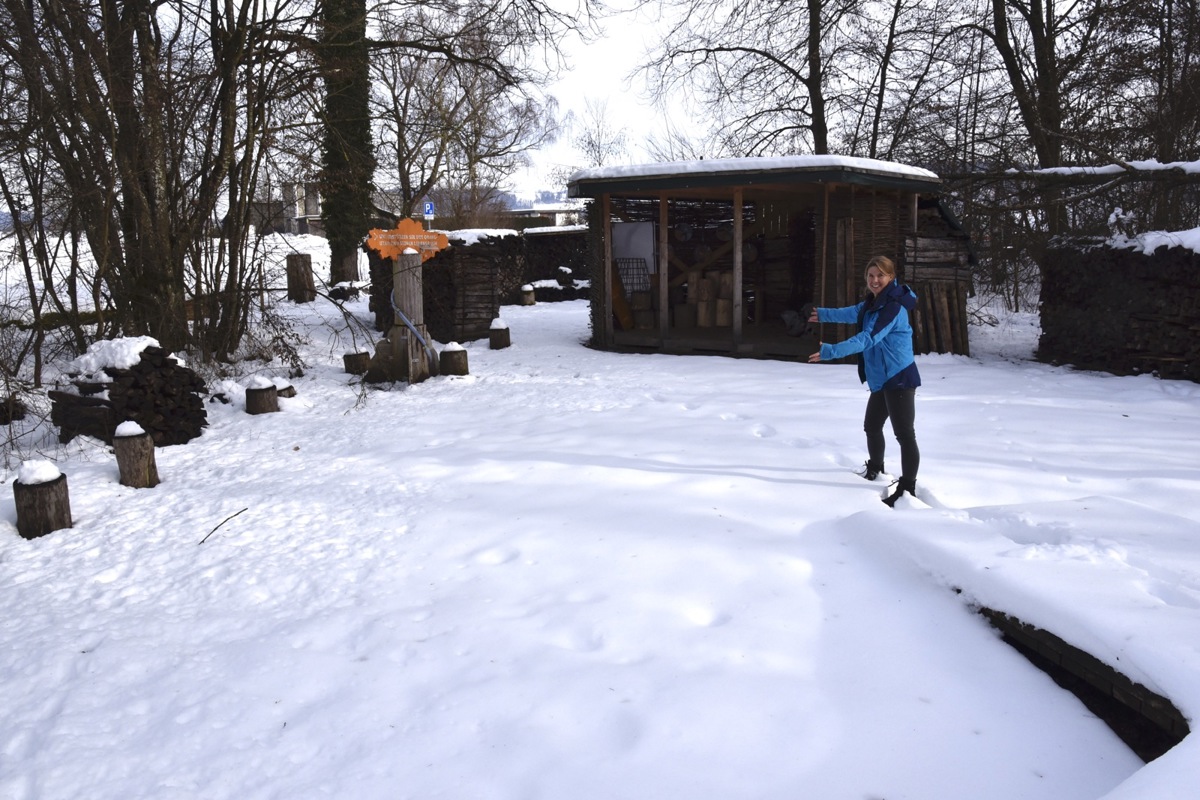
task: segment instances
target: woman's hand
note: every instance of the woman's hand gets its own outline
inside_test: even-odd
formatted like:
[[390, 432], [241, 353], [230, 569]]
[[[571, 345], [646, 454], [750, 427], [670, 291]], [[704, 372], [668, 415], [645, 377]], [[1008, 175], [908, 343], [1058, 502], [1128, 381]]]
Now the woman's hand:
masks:
[[[821, 361], [820, 350], [812, 354], [808, 358], [808, 363], [817, 363]], [[823, 343], [819, 343], [819, 347], [823, 347]]]
[[814, 307], [811, 312], [808, 321], [810, 323], [816, 323], [820, 322], [819, 317], [818, 309]]

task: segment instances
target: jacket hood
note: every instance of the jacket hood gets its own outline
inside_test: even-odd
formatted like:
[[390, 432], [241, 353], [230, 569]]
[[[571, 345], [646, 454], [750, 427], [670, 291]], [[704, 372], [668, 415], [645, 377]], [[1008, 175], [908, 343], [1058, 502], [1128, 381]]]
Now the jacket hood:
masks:
[[876, 309], [883, 307], [889, 301], [895, 301], [908, 311], [912, 311], [916, 307], [917, 297], [910, 287], [893, 280], [881, 292], [878, 296], [870, 298], [867, 308]]
[[915, 308], [917, 300], [916, 296], [909, 286], [892, 281], [885, 289], [883, 293], [889, 298], [894, 299], [902, 305], [905, 309], [910, 311]]

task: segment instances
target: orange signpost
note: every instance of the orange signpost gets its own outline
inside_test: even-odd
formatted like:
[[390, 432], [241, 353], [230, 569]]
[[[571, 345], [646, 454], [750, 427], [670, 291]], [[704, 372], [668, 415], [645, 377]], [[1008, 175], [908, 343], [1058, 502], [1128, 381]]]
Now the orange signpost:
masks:
[[393, 230], [370, 229], [367, 244], [368, 248], [378, 253], [381, 258], [394, 259], [398, 257], [410, 248], [420, 253], [422, 263], [432, 257], [439, 251], [449, 246], [448, 237], [443, 233], [425, 230], [420, 222], [406, 218], [399, 221]]

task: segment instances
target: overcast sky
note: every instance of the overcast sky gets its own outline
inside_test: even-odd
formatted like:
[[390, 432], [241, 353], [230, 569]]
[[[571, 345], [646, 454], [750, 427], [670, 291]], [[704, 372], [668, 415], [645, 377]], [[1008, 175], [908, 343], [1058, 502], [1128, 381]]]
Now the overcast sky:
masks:
[[[635, 12], [624, 12], [604, 22], [605, 36], [591, 43], [582, 45], [576, 38], [567, 43], [572, 67], [546, 91], [558, 100], [561, 115], [571, 112], [584, 119], [588, 100], [607, 102], [607, 110], [627, 132], [630, 152], [626, 163], [639, 163], [649, 160], [643, 145], [651, 133], [661, 135], [665, 129], [667, 115], [645, 98], [645, 87], [641, 82], [628, 80], [629, 75], [640, 63], [646, 50], [653, 45], [657, 22], [657, 8]], [[514, 176], [514, 188], [519, 196], [532, 195], [537, 189], [557, 189], [550, 174], [564, 166], [583, 166], [582, 157], [571, 143], [576, 134], [566, 128], [559, 142], [534, 154], [535, 166]], [[633, 3], [626, 1], [612, 4], [628, 6]], [[676, 117], [682, 113], [676, 109], [671, 116]]]

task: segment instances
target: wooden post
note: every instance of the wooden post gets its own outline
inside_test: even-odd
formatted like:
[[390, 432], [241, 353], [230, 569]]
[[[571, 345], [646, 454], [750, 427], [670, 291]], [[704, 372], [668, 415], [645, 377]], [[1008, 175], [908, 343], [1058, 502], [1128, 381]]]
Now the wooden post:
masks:
[[669, 199], [665, 193], [660, 193], [658, 200], [659, 205], [658, 242], [659, 250], [656, 271], [657, 284], [652, 287], [657, 294], [657, 325], [660, 337], [664, 338], [668, 335], [669, 323], [669, 305], [668, 299], [669, 287], [668, 277], [669, 269], [669, 248], [667, 230], [669, 222]]
[[137, 488], [153, 488], [160, 483], [156, 465], [154, 441], [151, 435], [143, 431], [139, 434], [114, 436], [113, 444], [119, 470], [121, 485]]
[[494, 350], [508, 348], [511, 344], [511, 338], [510, 331], [506, 323], [499, 319], [495, 319], [491, 324], [489, 332], [489, 348]]
[[410, 329], [398, 318], [389, 338], [392, 340], [393, 354], [406, 371], [403, 377], [411, 384], [420, 382], [430, 377], [432, 369], [426, 347], [421, 340], [428, 344], [429, 338], [423, 316], [423, 274], [421, 254], [410, 249], [393, 261], [393, 301], [401, 313], [409, 320], [416, 332]]
[[316, 297], [313, 274], [311, 264], [311, 254], [291, 253], [286, 256], [287, 298], [291, 301], [298, 303], [306, 303], [313, 302]]
[[18, 533], [25, 539], [37, 538], [53, 531], [72, 527], [72, 523], [66, 475], [60, 473], [58, 477], [48, 482], [23, 484], [18, 480], [13, 483]]
[[350, 374], [359, 375], [365, 373], [370, 365], [371, 357], [371, 353], [367, 352], [352, 353], [344, 354], [343, 359], [345, 372]]
[[534, 287], [527, 285], [521, 286], [521, 305], [527, 306], [536, 305], [536, 297]]
[[733, 266], [729, 289], [729, 297], [724, 292], [724, 280], [718, 298], [731, 300], [727, 315], [723, 311], [721, 303], [717, 303], [716, 322], [718, 326], [731, 325], [733, 343], [736, 350], [742, 339], [743, 296], [744, 274], [744, 221], [743, 217], [744, 191], [741, 187], [736, 187], [733, 194]]
[[451, 343], [439, 353], [440, 374], [445, 375], [454, 375], [463, 376], [469, 374], [468, 365], [468, 351], [455, 343]]
[[259, 414], [279, 412], [277, 388], [272, 385], [258, 388], [247, 388], [246, 393], [246, 411], [250, 414]]

